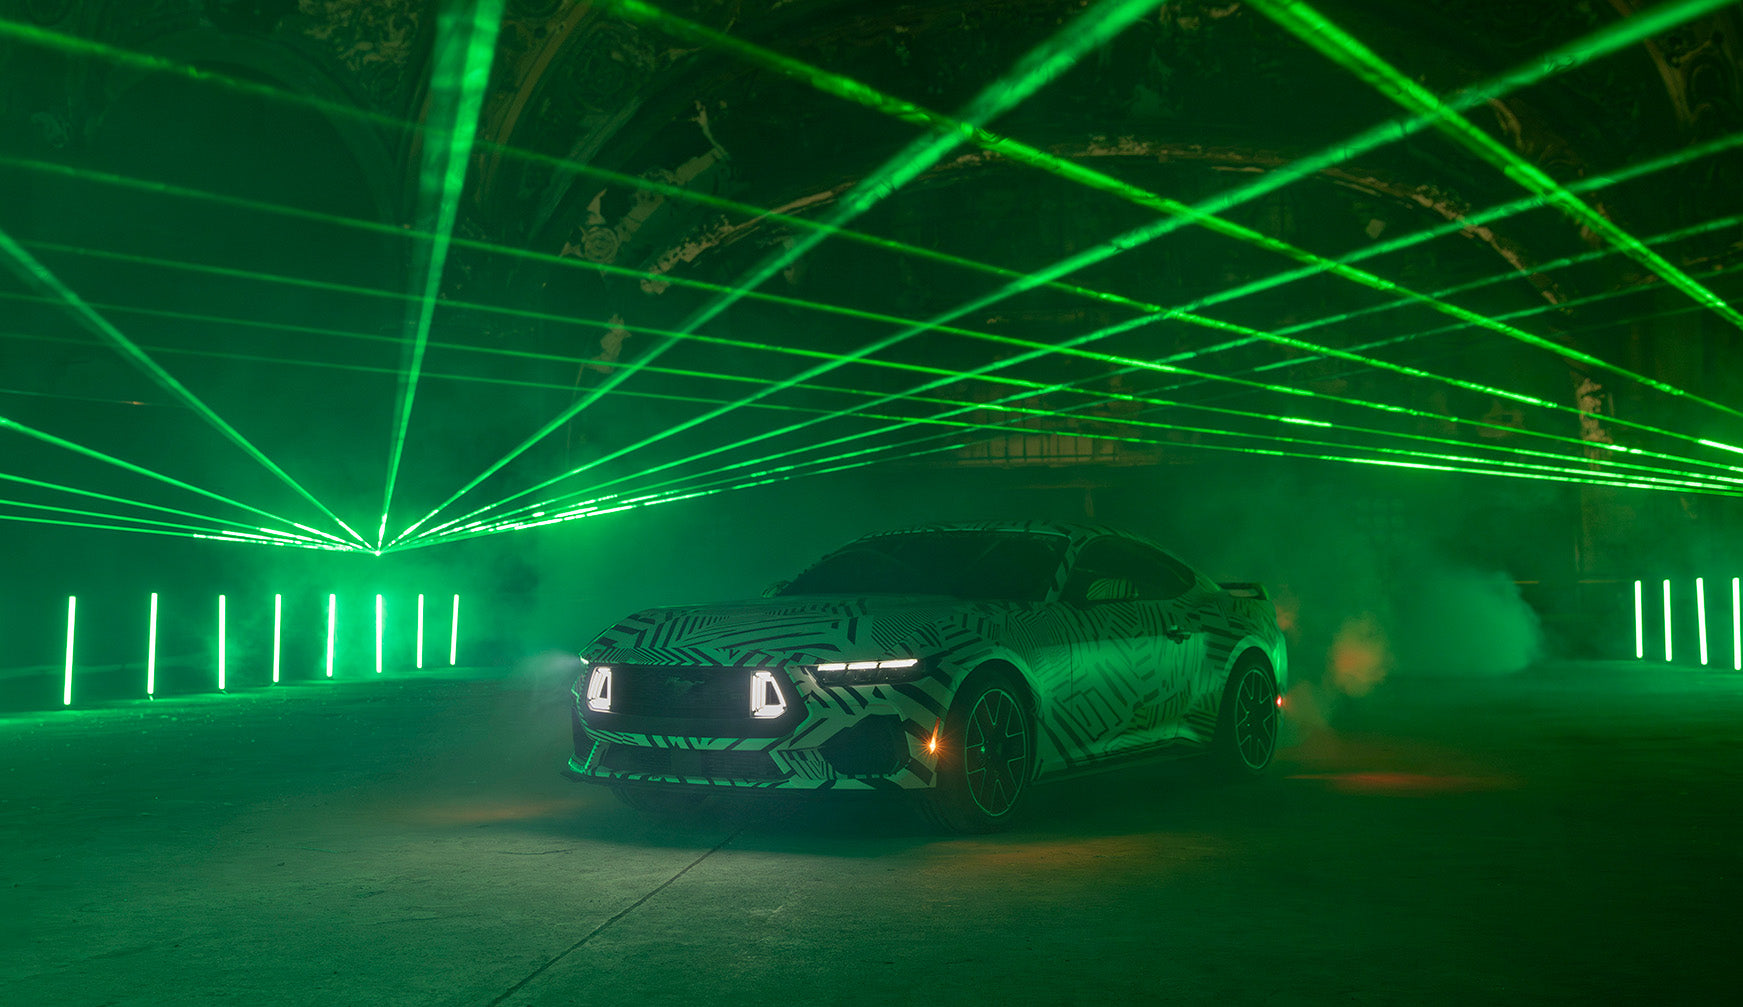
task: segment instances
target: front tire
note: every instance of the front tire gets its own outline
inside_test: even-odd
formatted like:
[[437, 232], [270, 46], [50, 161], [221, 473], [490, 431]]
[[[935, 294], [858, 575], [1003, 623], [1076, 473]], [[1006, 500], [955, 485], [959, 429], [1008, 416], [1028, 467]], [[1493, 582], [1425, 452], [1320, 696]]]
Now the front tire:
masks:
[[990, 674], [972, 679], [950, 708], [941, 736], [936, 785], [924, 805], [929, 817], [942, 828], [959, 833], [983, 833], [1006, 827], [1014, 820], [1027, 793], [1035, 757], [1034, 725], [1023, 691], [1008, 674]]
[[1226, 686], [1210, 755], [1216, 770], [1223, 775], [1237, 780], [1258, 777], [1271, 763], [1276, 750], [1279, 725], [1278, 692], [1274, 676], [1263, 662], [1253, 656], [1242, 659], [1231, 673]]

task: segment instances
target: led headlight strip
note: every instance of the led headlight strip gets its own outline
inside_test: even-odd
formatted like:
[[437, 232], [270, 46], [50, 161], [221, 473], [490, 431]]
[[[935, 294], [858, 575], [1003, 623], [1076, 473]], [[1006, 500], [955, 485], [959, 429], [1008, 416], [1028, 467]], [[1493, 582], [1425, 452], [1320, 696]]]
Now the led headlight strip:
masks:
[[820, 663], [814, 667], [813, 674], [820, 685], [847, 685], [909, 682], [925, 676], [927, 669], [923, 662], [915, 658], [897, 658], [891, 659]]

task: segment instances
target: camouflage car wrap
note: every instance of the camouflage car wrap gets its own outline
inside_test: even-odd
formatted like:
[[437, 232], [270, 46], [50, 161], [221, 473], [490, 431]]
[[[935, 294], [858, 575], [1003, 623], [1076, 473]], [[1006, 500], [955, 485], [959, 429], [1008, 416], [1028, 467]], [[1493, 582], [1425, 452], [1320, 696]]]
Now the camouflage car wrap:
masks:
[[[572, 777], [594, 782], [792, 790], [920, 790], [934, 786], [938, 763], [928, 746], [970, 676], [997, 670], [1025, 685], [1036, 727], [1034, 778], [1060, 777], [1136, 757], [1189, 754], [1211, 743], [1229, 673], [1243, 657], [1265, 663], [1282, 691], [1287, 687], [1286, 653], [1273, 608], [1258, 585], [1217, 585], [1145, 539], [1100, 526], [1028, 522], [927, 525], [865, 538], [924, 532], [1054, 535], [1064, 547], [1044, 599], [1037, 601], [974, 601], [934, 596], [783, 596], [731, 603], [650, 609], [631, 615], [599, 635], [581, 654], [585, 666], [574, 687]], [[1082, 551], [1107, 538], [1159, 552], [1191, 582], [1171, 599], [1075, 604], [1064, 597]], [[833, 685], [817, 670], [821, 664], [912, 660], [896, 681]], [[616, 694], [610, 711], [589, 708], [587, 693], [592, 671], [608, 667]]]

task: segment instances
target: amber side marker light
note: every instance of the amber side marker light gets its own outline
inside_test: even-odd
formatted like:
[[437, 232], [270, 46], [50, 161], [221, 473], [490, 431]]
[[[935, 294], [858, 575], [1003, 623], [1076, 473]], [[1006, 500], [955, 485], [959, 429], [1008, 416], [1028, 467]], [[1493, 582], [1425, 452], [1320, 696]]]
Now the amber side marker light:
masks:
[[939, 733], [941, 725], [941, 720], [935, 722], [934, 730], [927, 743], [927, 750], [929, 754], [936, 754], [939, 742]]

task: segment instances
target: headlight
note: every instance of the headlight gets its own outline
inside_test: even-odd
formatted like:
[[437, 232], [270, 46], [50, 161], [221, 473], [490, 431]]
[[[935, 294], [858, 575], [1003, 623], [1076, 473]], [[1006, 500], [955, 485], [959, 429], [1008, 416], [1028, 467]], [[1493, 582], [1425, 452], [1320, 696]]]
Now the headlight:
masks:
[[925, 661], [911, 657], [890, 659], [824, 663], [815, 666], [812, 672], [819, 683], [825, 685], [845, 685], [904, 682], [914, 681], [924, 676], [928, 670]]
[[609, 666], [597, 666], [592, 669], [588, 679], [586, 698], [588, 709], [597, 712], [609, 712], [611, 708], [611, 681], [612, 671]]
[[750, 693], [750, 712], [753, 717], [761, 719], [777, 718], [786, 712], [787, 706], [784, 696], [772, 673], [766, 670], [756, 670], [753, 675]]

